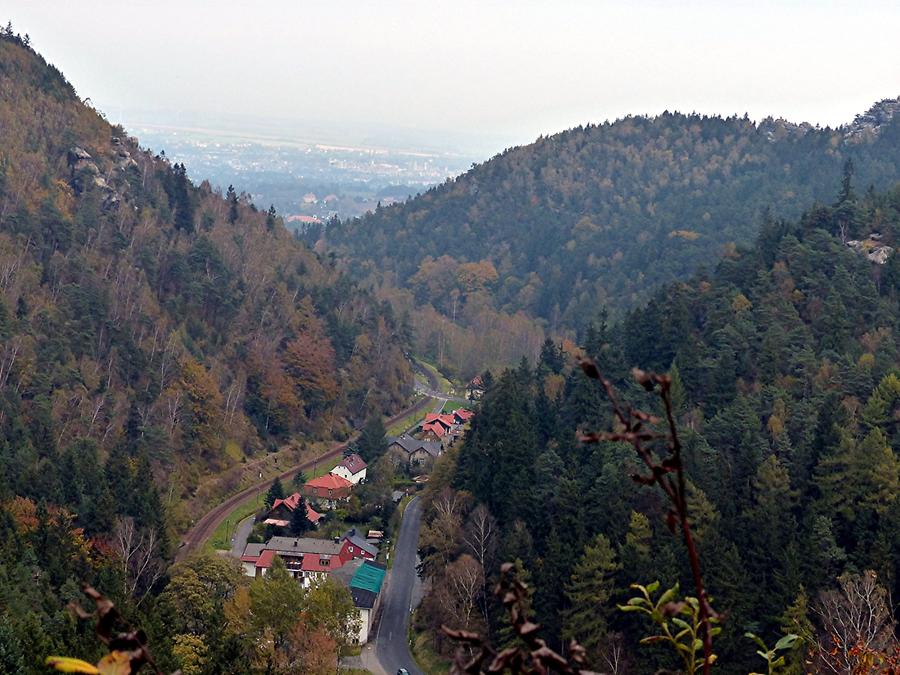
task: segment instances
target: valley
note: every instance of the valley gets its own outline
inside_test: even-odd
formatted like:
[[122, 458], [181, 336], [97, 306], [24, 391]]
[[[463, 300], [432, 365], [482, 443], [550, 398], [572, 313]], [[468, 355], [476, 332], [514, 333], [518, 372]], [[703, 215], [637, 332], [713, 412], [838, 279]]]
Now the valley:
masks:
[[[452, 148], [454, 138], [476, 138], [482, 128], [460, 128], [445, 137], [412, 123], [407, 136], [420, 144], [376, 142], [377, 130], [397, 129], [409, 90], [439, 113], [432, 124], [472, 104], [452, 75], [491, 34], [478, 20], [435, 73], [396, 61], [385, 71], [355, 81], [370, 97], [330, 103], [336, 129], [344, 112], [373, 125], [346, 140], [318, 135], [295, 111], [281, 110], [272, 102], [316, 80], [303, 102], [313, 108], [334, 83], [314, 79], [329, 69], [292, 61], [245, 130], [172, 123], [116, 125], [32, 45], [29, 35], [0, 28], [0, 673], [415, 675], [420, 673], [890, 675], [900, 669], [900, 99], [879, 99], [836, 127], [772, 117], [669, 112], [574, 125], [482, 158]], [[237, 119], [246, 92], [270, 71], [234, 79], [227, 106], [217, 92], [213, 111], [172, 110], [169, 119]], [[248, 21], [238, 33], [198, 32], [192, 58], [226, 42], [230, 59], [265, 29]], [[397, 18], [388, 31], [359, 34], [369, 59], [396, 58], [390, 37], [421, 10]], [[159, 35], [159, 63], [177, 63], [171, 78], [159, 78], [161, 88], [191, 70], [169, 33]], [[294, 114], [297, 132], [264, 132], [274, 115]], [[487, 71], [506, 56], [500, 46], [480, 65]], [[519, 65], [500, 74], [510, 96]], [[470, 127], [502, 112], [479, 108]], [[438, 46], [452, 16], [429, 38]], [[94, 78], [80, 57], [72, 68]]]

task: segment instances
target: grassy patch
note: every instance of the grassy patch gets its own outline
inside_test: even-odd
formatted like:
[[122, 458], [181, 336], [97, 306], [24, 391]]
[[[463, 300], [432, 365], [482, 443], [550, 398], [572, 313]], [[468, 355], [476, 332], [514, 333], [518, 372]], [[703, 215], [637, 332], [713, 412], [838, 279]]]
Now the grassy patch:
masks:
[[399, 436], [421, 419], [424, 419], [425, 412], [430, 412], [436, 399], [429, 398], [429, 403], [427, 407], [418, 412], [412, 413], [402, 418], [387, 428], [387, 436]]
[[450, 381], [445, 377], [441, 373], [436, 366], [418, 357], [417, 361], [419, 365], [430, 373], [436, 378], [438, 385], [438, 389], [443, 393], [448, 394], [452, 394], [454, 388]]
[[442, 413], [451, 413], [455, 410], [460, 408], [464, 408], [465, 406], [457, 401], [449, 400], [444, 403], [442, 409]]
[[227, 457], [236, 463], [246, 458], [245, 457], [240, 445], [234, 441], [227, 441], [224, 449]]
[[430, 637], [426, 632], [418, 633], [411, 629], [411, 642], [410, 650], [413, 657], [419, 667], [422, 671], [431, 675], [443, 675], [450, 672], [450, 661], [438, 654], [433, 650]]
[[[313, 469], [304, 472], [309, 480], [329, 473], [340, 461], [329, 460], [320, 464], [316, 464]], [[299, 486], [295, 486], [292, 479], [284, 482], [286, 492], [291, 493], [299, 489]]]
[[254, 513], [257, 509], [261, 507], [261, 502], [256, 498], [251, 498], [250, 500], [239, 505], [230, 513], [226, 520], [219, 524], [212, 536], [207, 542], [207, 547], [216, 550], [223, 550], [227, 551], [231, 550], [231, 537], [240, 521]]

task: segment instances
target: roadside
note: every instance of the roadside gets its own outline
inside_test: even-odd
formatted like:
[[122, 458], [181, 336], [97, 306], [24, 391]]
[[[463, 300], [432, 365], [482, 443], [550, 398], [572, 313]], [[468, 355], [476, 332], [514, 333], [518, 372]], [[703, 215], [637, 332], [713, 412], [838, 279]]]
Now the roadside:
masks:
[[231, 541], [231, 555], [236, 558], [240, 558], [246, 548], [246, 544], [254, 525], [254, 515], [251, 515], [238, 523]]

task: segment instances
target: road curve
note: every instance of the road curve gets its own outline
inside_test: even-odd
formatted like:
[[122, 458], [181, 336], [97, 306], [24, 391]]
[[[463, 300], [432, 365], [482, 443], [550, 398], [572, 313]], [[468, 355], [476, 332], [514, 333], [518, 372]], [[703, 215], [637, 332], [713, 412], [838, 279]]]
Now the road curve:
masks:
[[415, 496], [405, 508], [394, 552], [394, 559], [382, 604], [382, 611], [375, 640], [375, 654], [381, 666], [388, 675], [393, 675], [400, 668], [406, 668], [411, 675], [422, 675], [409, 651], [408, 635], [412, 601], [412, 593], [417, 574], [416, 565], [419, 532], [421, 524], [421, 500]]
[[[217, 528], [231, 513], [235, 508], [256, 495], [273, 481], [275, 477], [269, 477], [233, 495], [201, 517], [182, 538], [182, 543], [175, 556], [175, 562], [180, 561], [202, 548], [205, 541], [210, 538]], [[359, 437], [359, 432], [355, 432], [347, 441], [334, 445], [322, 455], [289, 468], [278, 475], [281, 480], [292, 478], [300, 470], [306, 471], [321, 463], [340, 456], [349, 445]], [[384, 425], [389, 426], [398, 420], [410, 414], [424, 409], [430, 399], [424, 398], [386, 420]], [[436, 378], [430, 373], [426, 373], [433, 388], [437, 388]]]

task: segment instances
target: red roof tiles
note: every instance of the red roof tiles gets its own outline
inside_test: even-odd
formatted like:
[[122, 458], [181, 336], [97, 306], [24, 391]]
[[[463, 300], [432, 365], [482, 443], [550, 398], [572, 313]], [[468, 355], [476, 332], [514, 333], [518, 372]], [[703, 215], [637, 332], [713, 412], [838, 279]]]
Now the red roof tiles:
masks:
[[319, 477], [312, 479], [306, 483], [306, 486], [311, 488], [336, 490], [350, 488], [354, 485], [351, 482], [339, 476], [330, 473]]

